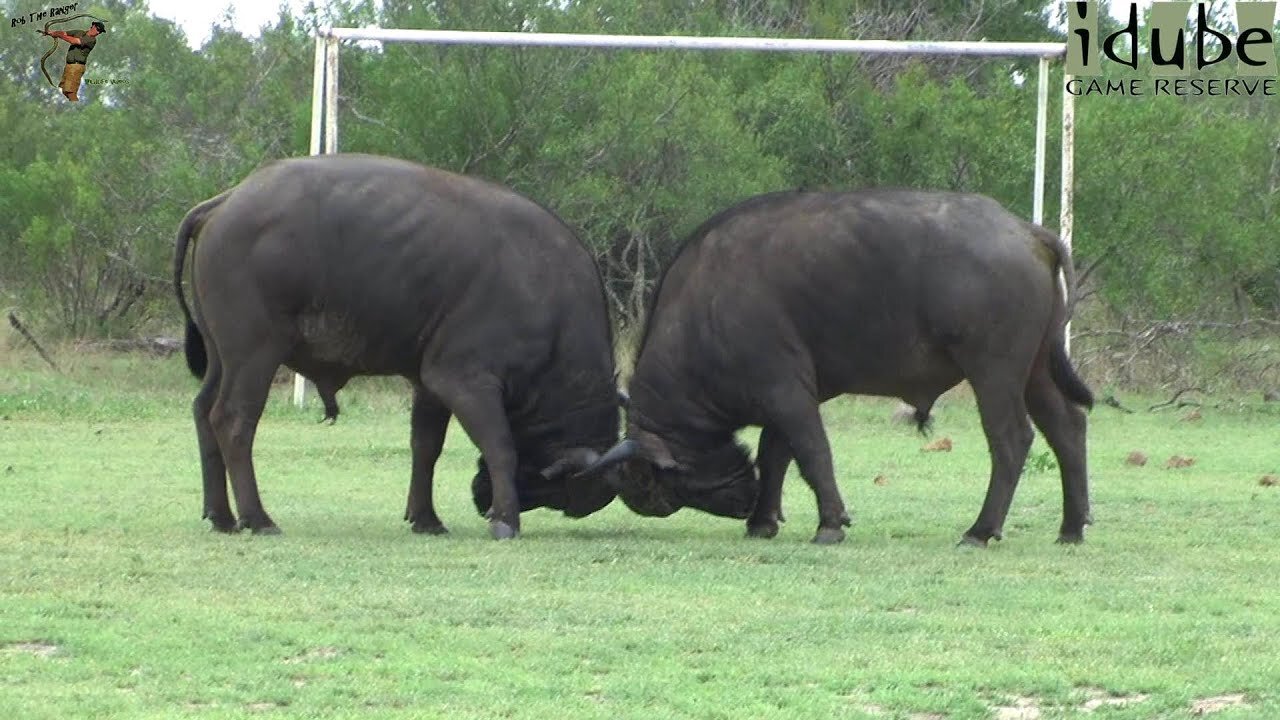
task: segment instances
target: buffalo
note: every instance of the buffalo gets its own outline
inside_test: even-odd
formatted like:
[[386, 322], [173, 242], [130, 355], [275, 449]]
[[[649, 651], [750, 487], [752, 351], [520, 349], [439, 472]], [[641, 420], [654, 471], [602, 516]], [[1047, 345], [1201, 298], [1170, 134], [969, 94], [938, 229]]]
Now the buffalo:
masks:
[[[1090, 518], [1086, 465], [1086, 409], [1092, 406], [1092, 394], [1068, 362], [1064, 329], [1073, 301], [1074, 273], [1067, 249], [1056, 235], [1013, 215], [990, 198], [977, 195], [876, 188], [855, 192], [782, 192], [755, 197], [718, 214], [696, 229], [661, 276], [648, 316], [630, 383], [625, 438], [579, 476], [591, 477], [613, 466], [618, 494], [635, 513], [664, 517], [685, 506], [722, 516], [746, 519], [749, 536], [770, 538], [778, 532], [783, 477], [793, 458], [817, 499], [819, 520], [815, 543], [840, 543], [851, 521], [836, 484], [831, 452], [819, 411], [819, 404], [842, 393], [896, 397], [911, 405], [922, 431], [936, 398], [965, 379], [973, 387], [993, 466], [983, 507], [961, 541], [981, 546], [1000, 535], [1033, 435], [1028, 413], [1058, 457], [1065, 506], [1059, 542], [1079, 543]], [[735, 440], [736, 430], [761, 426], [756, 463]], [[1059, 269], [1066, 275], [1066, 297], [1058, 290]]]
[[[521, 510], [546, 506], [579, 518], [605, 507], [616, 495], [608, 484], [575, 476], [617, 440], [619, 412], [610, 325], [600, 276], [591, 254], [559, 218], [534, 202], [502, 186], [397, 159], [356, 154], [285, 159], [259, 169], [234, 188], [193, 208], [182, 221], [176, 243], [173, 283], [187, 323], [186, 356], [191, 371], [205, 380], [193, 404], [203, 477], [204, 515], [218, 531], [279, 532], [260, 500], [252, 457], [253, 440], [275, 371], [283, 364], [313, 381], [330, 420], [337, 417], [336, 393], [355, 376], [400, 375], [412, 385], [411, 437], [412, 467], [405, 518], [416, 533], [446, 533], [433, 504], [434, 470], [451, 416], [456, 418], [484, 458], [473, 489], [493, 537], [504, 540], [519, 534]], [[192, 239], [192, 305], [185, 300], [181, 281], [188, 246]], [[229, 472], [240, 520], [229, 507], [226, 479]]]

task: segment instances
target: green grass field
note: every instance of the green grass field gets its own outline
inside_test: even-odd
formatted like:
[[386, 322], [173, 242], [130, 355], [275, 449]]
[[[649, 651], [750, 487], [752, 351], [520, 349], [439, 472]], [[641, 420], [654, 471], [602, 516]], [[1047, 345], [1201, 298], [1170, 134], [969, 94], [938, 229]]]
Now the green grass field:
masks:
[[[1260, 485], [1261, 476], [1280, 473], [1280, 407], [1211, 397], [1199, 420], [1183, 420], [1186, 410], [1126, 415], [1102, 406], [1091, 414], [1090, 446], [1095, 524], [1080, 548], [1054, 545], [1061, 509], [1059, 481], [1038, 437], [1002, 541], [983, 551], [954, 547], [977, 513], [989, 464], [974, 408], [961, 390], [942, 400], [932, 439], [950, 437], [954, 451], [925, 453], [912, 427], [891, 422], [891, 401], [839, 400], [824, 407], [843, 493], [856, 519], [846, 542], [834, 548], [810, 545], [817, 515], [811, 493], [792, 470], [784, 501], [789, 521], [773, 541], [747, 540], [741, 523], [685, 511], [665, 520], [634, 517], [620, 503], [579, 522], [543, 510], [526, 514], [520, 540], [494, 543], [469, 499], [476, 452], [455, 426], [438, 471], [438, 504], [451, 536], [414, 536], [400, 519], [408, 483], [408, 397], [396, 382], [366, 382], [343, 393], [344, 414], [335, 427], [317, 425], [320, 409], [294, 410], [278, 386], [257, 439], [263, 501], [286, 533], [279, 537], [212, 535], [201, 518], [199, 466], [189, 408], [196, 387], [178, 357], [156, 360], [62, 353], [68, 372], [58, 377], [24, 354], [0, 358], [0, 712], [3, 718], [213, 717], [636, 718], [874, 718], [1027, 720], [1037, 718], [1280, 718], [1280, 488]], [[1174, 454], [1195, 458], [1191, 468], [1164, 469]], [[1151, 457], [1144, 468], [1124, 464], [1134, 449]]]

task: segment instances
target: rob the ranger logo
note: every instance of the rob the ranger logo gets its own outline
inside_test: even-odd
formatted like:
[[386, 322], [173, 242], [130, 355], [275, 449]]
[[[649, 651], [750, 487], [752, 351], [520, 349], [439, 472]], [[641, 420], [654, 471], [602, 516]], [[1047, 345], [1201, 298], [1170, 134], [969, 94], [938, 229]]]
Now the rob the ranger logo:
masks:
[[[1274, 26], [1277, 2], [1236, 2], [1236, 32], [1225, 32], [1209, 24], [1207, 2], [1154, 2], [1151, 6], [1145, 46], [1149, 50], [1145, 61], [1147, 73], [1154, 79], [1153, 95], [1274, 95], [1277, 66]], [[1098, 31], [1099, 2], [1067, 2], [1068, 30], [1065, 72], [1086, 78], [1069, 80], [1067, 90], [1073, 94], [1103, 94], [1144, 95], [1146, 89], [1141, 78], [1096, 78], [1103, 74], [1102, 57], [1138, 71], [1140, 64], [1140, 32], [1137, 3], [1129, 3], [1127, 25], [1103, 38]], [[1191, 77], [1201, 72], [1222, 69], [1237, 77], [1227, 78], [1220, 71], [1213, 77]], [[1194, 44], [1188, 42], [1188, 20], [1193, 4], [1195, 21], [1190, 31]]]

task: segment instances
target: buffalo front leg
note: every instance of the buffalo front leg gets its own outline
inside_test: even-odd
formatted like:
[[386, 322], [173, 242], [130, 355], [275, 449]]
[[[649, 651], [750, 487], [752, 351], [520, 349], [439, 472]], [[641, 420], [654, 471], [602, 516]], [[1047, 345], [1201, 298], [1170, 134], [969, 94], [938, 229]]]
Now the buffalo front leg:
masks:
[[1001, 539], [1005, 520], [1034, 435], [1027, 418], [1028, 411], [1020, 392], [1012, 391], [1007, 380], [993, 380], [988, 383], [971, 381], [976, 396], [983, 429], [987, 439], [992, 466], [987, 493], [977, 519], [961, 540], [962, 544], [985, 547], [991, 538]]
[[757, 465], [761, 481], [761, 492], [752, 515], [747, 522], [747, 537], [772, 538], [777, 535], [782, 516], [781, 507], [782, 489], [786, 471], [792, 460], [791, 450], [782, 434], [772, 426], [766, 426], [761, 430], [757, 458]]
[[819, 524], [813, 542], [820, 544], [833, 544], [841, 542], [845, 536], [844, 528], [852, 525], [837, 487], [831, 452], [816, 400], [811, 396], [798, 392], [793, 392], [784, 397], [775, 407], [773, 417], [767, 427], [772, 426], [782, 434], [790, 448], [802, 475], [817, 497]]
[[493, 499], [488, 515], [490, 533], [494, 539], [512, 539], [520, 533], [520, 511], [515, 480], [517, 460], [513, 438], [502, 402], [498, 381], [494, 378], [460, 380], [432, 378], [437, 382], [426, 386], [448, 406], [473, 443], [479, 449], [488, 468], [492, 485]]
[[249, 528], [256, 534], [278, 534], [280, 530], [262, 506], [252, 456], [253, 446], [257, 428], [278, 362], [275, 355], [262, 346], [240, 367], [224, 369], [224, 376], [210, 415], [210, 419], [229, 472], [237, 506], [240, 528]]
[[210, 417], [221, 384], [222, 368], [215, 352], [209, 352], [209, 364], [202, 387], [193, 403], [193, 413], [200, 456], [203, 481], [203, 518], [209, 520], [214, 531], [230, 533], [237, 531], [236, 519], [230, 507], [227, 485], [227, 470]]
[[447, 529], [438, 516], [434, 507], [433, 498], [434, 469], [444, 445], [450, 416], [449, 410], [436, 398], [422, 388], [418, 388], [415, 393], [411, 417], [412, 472], [405, 515], [405, 520], [411, 522], [412, 532], [438, 535], [447, 533]]
[[1060, 470], [1063, 493], [1064, 511], [1058, 542], [1073, 544], [1083, 542], [1085, 525], [1092, 523], [1088, 487], [1085, 414], [1058, 389], [1046, 370], [1035, 373], [1028, 385], [1026, 398], [1029, 411], [1034, 422], [1055, 454]]

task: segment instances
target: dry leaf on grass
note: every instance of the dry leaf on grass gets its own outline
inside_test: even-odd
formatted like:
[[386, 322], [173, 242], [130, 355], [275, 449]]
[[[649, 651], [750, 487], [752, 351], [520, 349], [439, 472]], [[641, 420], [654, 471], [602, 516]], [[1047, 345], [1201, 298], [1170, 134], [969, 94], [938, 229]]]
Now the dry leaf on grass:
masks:
[[887, 478], [883, 475], [878, 475], [874, 478], [873, 483], [878, 486], [883, 486], [887, 485]]
[[1145, 465], [1148, 461], [1148, 455], [1136, 450], [1130, 452], [1126, 458], [1125, 462], [1127, 465], [1140, 467]]
[[1269, 475], [1264, 475], [1259, 479], [1258, 484], [1265, 487], [1272, 487], [1280, 484], [1280, 477], [1268, 474]]
[[926, 445], [921, 448], [921, 452], [950, 452], [952, 449], [952, 440], [948, 437], [944, 437]]
[[1166, 469], [1186, 468], [1194, 465], [1195, 459], [1191, 457], [1185, 457], [1178, 455], [1174, 455], [1169, 458], [1165, 465]]
[[1198, 421], [1202, 419], [1202, 415], [1199, 409], [1194, 409], [1182, 417], [1181, 421], [1187, 422], [1194, 421]]

